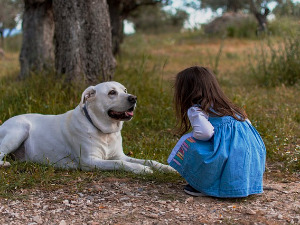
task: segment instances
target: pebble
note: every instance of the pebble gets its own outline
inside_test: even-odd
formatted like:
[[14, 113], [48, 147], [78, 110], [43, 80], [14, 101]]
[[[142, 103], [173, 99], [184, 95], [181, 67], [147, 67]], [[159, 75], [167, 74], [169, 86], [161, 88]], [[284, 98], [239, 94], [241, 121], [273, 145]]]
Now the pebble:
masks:
[[[113, 184], [113, 190], [109, 189], [109, 184], [104, 184], [99, 180], [99, 185], [93, 190], [85, 194], [79, 193], [77, 189], [67, 190], [66, 188], [52, 191], [39, 190], [30, 195], [22, 201], [0, 198], [0, 214], [6, 215], [0, 218], [0, 225], [9, 224], [13, 221], [17, 224], [35, 225], [46, 224], [55, 224], [59, 225], [80, 224], [92, 225], [105, 224], [173, 224], [177, 221], [182, 224], [198, 224], [199, 220], [206, 224], [219, 223], [223, 222], [227, 219], [238, 224], [242, 224], [249, 219], [249, 215], [258, 215], [250, 217], [253, 224], [262, 224], [262, 220], [269, 219], [275, 224], [285, 223], [285, 219], [290, 224], [300, 224], [300, 217], [297, 211], [300, 209], [299, 198], [294, 191], [290, 191], [290, 195], [284, 195], [283, 199], [274, 191], [267, 191], [262, 195], [247, 198], [247, 202], [243, 201], [220, 200], [212, 198], [195, 198], [174, 192], [174, 188], [170, 190], [166, 188], [154, 195], [152, 191], [154, 184], [143, 187], [143, 192], [137, 193], [138, 186], [132, 183], [128, 184], [123, 183]], [[128, 193], [129, 186], [134, 190], [134, 197]], [[102, 189], [104, 190], [100, 193], [95, 189]], [[299, 186], [294, 186], [293, 190], [296, 190]]]
[[69, 200], [65, 200], [64, 199], [63, 204], [68, 205], [69, 204]]
[[43, 221], [41, 217], [39, 216], [35, 216], [33, 217], [33, 221], [34, 221], [39, 224], [43, 223]]
[[158, 214], [150, 213], [152, 214], [148, 214], [147, 216], [154, 219], [156, 219], [160, 216]]
[[194, 201], [194, 198], [192, 197], [190, 197], [185, 200], [185, 204], [190, 203]]
[[246, 214], [253, 215], [257, 214], [256, 213], [255, 211], [251, 209], [247, 209], [246, 212]]
[[277, 217], [279, 219], [283, 219], [283, 217], [280, 213]]
[[60, 225], [67, 225], [66, 221], [65, 220], [61, 220], [59, 224]]

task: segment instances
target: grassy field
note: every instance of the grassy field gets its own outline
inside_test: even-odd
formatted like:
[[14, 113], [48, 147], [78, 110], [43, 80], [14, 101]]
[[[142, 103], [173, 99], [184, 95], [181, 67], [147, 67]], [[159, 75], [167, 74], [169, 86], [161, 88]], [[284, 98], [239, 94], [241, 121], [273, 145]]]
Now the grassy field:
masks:
[[[267, 52], [272, 52], [266, 40], [226, 39], [216, 39], [203, 37], [196, 33], [183, 33], [185, 34], [144, 35], [140, 34], [127, 37], [123, 46], [122, 53], [117, 59], [118, 65], [114, 80], [123, 83], [130, 92], [138, 96], [138, 106], [133, 120], [125, 124], [122, 132], [125, 153], [133, 153], [132, 157], [154, 159], [164, 163], [179, 137], [172, 132], [176, 122], [174, 116], [172, 97], [173, 92], [172, 87], [175, 74], [186, 67], [194, 65], [203, 65], [212, 68], [216, 73], [219, 81], [226, 94], [236, 103], [247, 110], [249, 118], [262, 136], [267, 148], [267, 171], [275, 171], [300, 173], [300, 118], [299, 99], [300, 93], [299, 82], [292, 86], [281, 85], [271, 86], [265, 86], [258, 82], [257, 75], [254, 71], [260, 62], [262, 49]], [[67, 87], [59, 80], [55, 80], [51, 73], [34, 75], [23, 82], [16, 79], [19, 71], [18, 52], [14, 51], [8, 51], [4, 59], [0, 59], [0, 118], [2, 122], [15, 115], [28, 113], [58, 114], [74, 108], [79, 103], [81, 94], [86, 87]], [[128, 176], [140, 179], [152, 179], [156, 181], [174, 181], [182, 179], [177, 175], [156, 173], [146, 176], [137, 176], [123, 172], [101, 172], [61, 171], [49, 166], [16, 162], [11, 161], [13, 165], [10, 169], [0, 169], [0, 195], [6, 195], [17, 189], [29, 187], [53, 187], [60, 186], [80, 177], [84, 181], [88, 181], [105, 176]], [[273, 40], [275, 48], [282, 41], [278, 38]]]

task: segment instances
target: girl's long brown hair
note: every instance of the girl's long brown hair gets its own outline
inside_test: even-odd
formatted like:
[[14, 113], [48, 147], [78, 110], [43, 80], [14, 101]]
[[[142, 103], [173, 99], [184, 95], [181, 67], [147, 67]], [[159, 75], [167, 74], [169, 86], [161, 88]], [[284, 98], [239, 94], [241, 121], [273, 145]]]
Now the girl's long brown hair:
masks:
[[195, 66], [186, 69], [178, 73], [176, 77], [175, 84], [174, 101], [176, 113], [178, 124], [178, 133], [182, 135], [188, 131], [191, 127], [187, 114], [188, 109], [192, 106], [196, 104], [200, 105], [202, 110], [208, 114], [219, 117], [226, 116], [231, 116], [237, 120], [244, 121], [247, 117], [245, 111], [233, 104], [230, 100], [224, 93], [221, 89], [214, 74], [208, 69], [204, 67]]

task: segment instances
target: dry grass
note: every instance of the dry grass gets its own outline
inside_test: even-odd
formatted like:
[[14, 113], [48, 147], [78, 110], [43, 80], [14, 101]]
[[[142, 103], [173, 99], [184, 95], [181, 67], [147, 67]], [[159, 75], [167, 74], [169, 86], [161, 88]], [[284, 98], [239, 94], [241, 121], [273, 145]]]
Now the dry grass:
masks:
[[0, 78], [5, 77], [3, 76], [15, 75], [19, 73], [20, 69], [18, 58], [19, 57], [19, 53], [17, 52], [5, 52], [5, 56], [1, 58], [0, 59]]

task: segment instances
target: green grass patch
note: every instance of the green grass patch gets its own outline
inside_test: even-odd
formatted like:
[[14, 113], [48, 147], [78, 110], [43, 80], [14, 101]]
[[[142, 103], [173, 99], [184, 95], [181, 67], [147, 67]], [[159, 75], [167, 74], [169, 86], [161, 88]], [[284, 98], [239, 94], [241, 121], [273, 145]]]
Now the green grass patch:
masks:
[[120, 170], [121, 171], [102, 171], [96, 170], [87, 172], [79, 170], [63, 170], [55, 168], [50, 165], [45, 165], [28, 162], [15, 162], [11, 161], [12, 166], [8, 168], [0, 168], [0, 196], [7, 198], [13, 198], [15, 199], [26, 198], [26, 194], [18, 196], [14, 195], [15, 191], [24, 189], [37, 188], [47, 190], [56, 190], [68, 185], [71, 189], [71, 186], [80, 192], [89, 184], [96, 180], [102, 180], [109, 177], [114, 177], [120, 179], [124, 178], [129, 179], [134, 179], [142, 181], [150, 181], [163, 183], [164, 182], [172, 182], [176, 183], [182, 181], [179, 175], [172, 173], [163, 173], [155, 170], [153, 174], [139, 174], [139, 175]]

